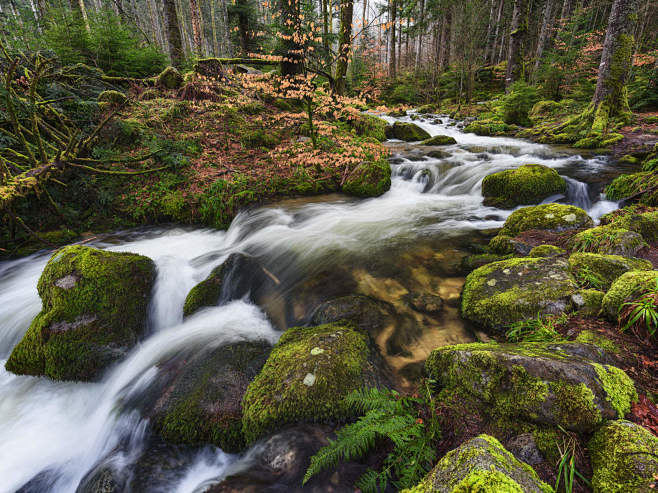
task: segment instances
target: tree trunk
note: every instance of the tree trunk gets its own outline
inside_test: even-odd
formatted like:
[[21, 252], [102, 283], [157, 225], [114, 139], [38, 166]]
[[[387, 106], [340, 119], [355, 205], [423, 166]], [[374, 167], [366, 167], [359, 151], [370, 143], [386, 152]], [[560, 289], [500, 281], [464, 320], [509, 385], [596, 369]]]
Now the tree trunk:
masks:
[[537, 74], [541, 65], [541, 61], [543, 53], [549, 38], [552, 26], [553, 9], [555, 4], [555, 0], [546, 0], [541, 29], [540, 31], [535, 58], [536, 58], [533, 73], [533, 79], [536, 78]]
[[425, 4], [424, 0], [420, 0], [419, 9], [419, 18], [418, 22], [419, 28], [417, 35], [418, 37], [417, 42], [417, 46], [415, 60], [415, 71], [418, 71], [420, 64], [421, 57], [422, 53], [422, 46], [424, 26]]
[[230, 34], [229, 30], [230, 28], [228, 14], [228, 8], [225, 0], [221, 0], [222, 14], [222, 42], [224, 54], [229, 57], [233, 55], [233, 52], [230, 39]]
[[389, 72], [389, 78], [396, 78], [396, 16], [397, 4], [396, 0], [389, 0], [389, 21], [391, 25], [390, 30], [390, 41]]
[[80, 14], [84, 24], [85, 28], [88, 33], [90, 32], [90, 27], [84, 0], [73, 0], [72, 5]]
[[341, 0], [340, 12], [339, 49], [339, 55], [336, 63], [335, 84], [335, 92], [340, 95], [343, 95], [345, 91], [345, 78], [347, 71], [350, 55], [352, 36], [353, 0]]
[[217, 31], [216, 12], [216, 0], [211, 0], [210, 8], [211, 14], [211, 27], [213, 44], [212, 47], [212, 52], [214, 56], [220, 56], [218, 41]]
[[250, 41], [250, 21], [248, 13], [247, 0], [237, 0], [237, 4], [241, 7], [238, 10], [238, 28], [240, 43], [241, 52], [242, 56], [248, 56]]
[[167, 20], [167, 38], [169, 46], [169, 51], [171, 62], [174, 67], [181, 67], [183, 60], [183, 52], [181, 35], [175, 0], [164, 0], [164, 4]]
[[508, 61], [505, 84], [507, 89], [516, 81], [523, 78], [523, 45], [525, 37], [527, 33], [528, 16], [527, 7], [527, 0], [514, 0], [514, 8], [513, 12], [509, 38]]
[[[498, 59], [497, 54], [496, 47], [498, 46], [497, 42], [499, 38], [499, 32], [502, 32], [501, 28], [501, 24], [502, 14], [503, 13], [505, 0], [500, 0], [499, 6], [496, 19], [495, 30], [493, 37], [492, 44], [491, 52], [489, 61], [492, 65], [496, 63]], [[501, 40], [501, 44], [503, 44], [502, 39]]]
[[447, 64], [447, 59], [449, 36], [449, 32], [451, 24], [452, 24], [451, 11], [450, 9], [446, 9], [443, 17], [440, 43], [438, 64], [439, 68], [439, 72], [443, 72], [443, 71]]
[[573, 7], [573, 0], [564, 0], [562, 7], [561, 15], [560, 17], [562, 21], [562, 22], [566, 22], [567, 20], [571, 14]]
[[367, 28], [368, 22], [367, 18], [368, 0], [363, 0], [362, 15], [361, 24], [362, 22], [361, 31], [361, 47], [364, 48], [366, 44], [367, 34]]
[[634, 44], [634, 24], [637, 19], [638, 0], [615, 0], [611, 10], [602, 53], [597, 83], [592, 103], [593, 103], [595, 115], [602, 111], [607, 112], [608, 116], [623, 115], [630, 113], [628, 102], [626, 86], [632, 63]]
[[298, 30], [300, 21], [299, 14], [299, 0], [279, 0], [279, 6], [281, 14], [281, 18], [282, 30], [285, 37], [282, 42], [284, 53], [284, 60], [281, 61], [280, 71], [282, 76], [290, 76], [302, 73], [303, 69], [303, 61], [301, 55], [302, 48], [296, 40], [296, 34]]
[[197, 0], [189, 0], [190, 12], [190, 16], [192, 28], [193, 38], [193, 44], [194, 52], [197, 57], [201, 57], [202, 45], [201, 34], [201, 30], [198, 5]]
[[484, 63], [486, 64], [489, 58], [489, 54], [490, 50], [493, 50], [492, 44], [493, 42], [493, 35], [494, 31], [493, 27], [495, 19], [495, 10], [496, 5], [495, 0], [490, 0], [490, 8], [487, 28], [487, 32], [485, 40], [484, 55]]
[[331, 6], [328, 0], [320, 0], [321, 4], [322, 11], [323, 29], [323, 40], [322, 38], [324, 53], [325, 63], [329, 63], [331, 59], [330, 53], [329, 40], [329, 20], [331, 12]]

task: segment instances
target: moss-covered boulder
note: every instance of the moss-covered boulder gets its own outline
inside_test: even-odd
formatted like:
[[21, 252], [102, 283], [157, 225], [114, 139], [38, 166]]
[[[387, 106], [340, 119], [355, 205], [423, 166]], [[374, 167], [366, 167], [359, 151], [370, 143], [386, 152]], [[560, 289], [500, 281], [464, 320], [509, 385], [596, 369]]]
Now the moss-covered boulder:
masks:
[[386, 136], [390, 139], [396, 139], [406, 141], [422, 141], [430, 138], [431, 136], [429, 133], [417, 125], [412, 123], [402, 122], [396, 122], [392, 125], [386, 126]]
[[639, 203], [651, 206], [658, 206], [658, 174], [653, 171], [644, 171], [637, 173], [620, 175], [606, 188], [605, 192], [608, 198], [612, 200], [622, 200], [637, 195]]
[[352, 171], [343, 183], [342, 188], [343, 192], [359, 197], [373, 197], [381, 195], [390, 189], [391, 181], [391, 168], [386, 158], [382, 158], [377, 160], [366, 161], [362, 163]]
[[118, 91], [112, 90], [107, 90], [99, 93], [97, 100], [102, 109], [109, 107], [115, 107], [125, 103], [128, 99], [124, 93]]
[[529, 343], [515, 344], [477, 343], [443, 347], [432, 351], [425, 364], [426, 372], [439, 383], [446, 395], [455, 393], [471, 405], [493, 418], [539, 423], [581, 432], [592, 430], [605, 420], [623, 418], [630, 410], [631, 404], [637, 397], [633, 382], [622, 370], [608, 364], [611, 360], [609, 355], [596, 346], [572, 342], [568, 343]]
[[626, 257], [632, 257], [636, 255], [638, 251], [648, 246], [640, 233], [624, 229], [618, 228], [613, 225], [604, 225], [582, 231], [573, 236], [569, 241], [569, 248], [582, 252], [588, 252], [609, 255], [618, 255]]
[[516, 255], [525, 256], [529, 255], [530, 251], [532, 250], [532, 246], [528, 243], [520, 239], [507, 235], [499, 234], [490, 240], [488, 247], [491, 252], [501, 255], [508, 255], [512, 254]]
[[482, 183], [482, 191], [485, 205], [506, 208], [512, 208], [518, 205], [537, 204], [549, 196], [566, 193], [566, 181], [554, 169], [538, 164], [525, 164], [516, 169], [498, 172], [485, 177]]
[[572, 297], [574, 308], [579, 315], [589, 317], [593, 317], [598, 315], [602, 306], [602, 302], [605, 292], [595, 289], [583, 289], [575, 293]]
[[604, 255], [589, 253], [573, 253], [569, 259], [569, 266], [572, 273], [577, 281], [590, 287], [601, 290], [607, 291], [615, 280], [627, 271], [647, 271], [654, 270], [651, 262], [643, 259], [623, 257], [618, 255]]
[[486, 435], [479, 435], [461, 445], [444, 456], [430, 472], [422, 482], [413, 488], [403, 491], [407, 493], [465, 493], [469, 492], [486, 493], [550, 493], [554, 491], [552, 487], [542, 481], [530, 466], [518, 460], [494, 437]]
[[654, 492], [658, 487], [658, 438], [643, 427], [629, 421], [619, 420], [607, 424], [598, 430], [591, 439], [588, 446], [593, 470], [592, 485], [594, 493]]
[[129, 253], [105, 251], [83, 246], [73, 245], [58, 250], [52, 255], [39, 280], [37, 288], [42, 301], [42, 310], [34, 320], [23, 338], [13, 350], [6, 364], [6, 369], [17, 374], [42, 375], [59, 380], [77, 380], [86, 381], [98, 379], [106, 367], [122, 358], [137, 342], [145, 329], [149, 299], [155, 276], [155, 265], [149, 258]]
[[615, 342], [603, 335], [597, 332], [590, 330], [584, 330], [577, 336], [575, 340], [582, 343], [594, 345], [606, 351], [611, 354], [619, 353], [620, 349]]
[[349, 122], [352, 127], [359, 136], [373, 138], [380, 142], [386, 141], [386, 128], [388, 125], [388, 121], [373, 115], [363, 113]]
[[529, 257], [547, 257], [558, 256], [566, 253], [567, 251], [562, 248], [552, 245], [544, 244], [546, 245], [540, 245], [531, 249], [529, 253]]
[[630, 302], [652, 289], [657, 289], [658, 285], [658, 271], [632, 271], [625, 273], [615, 280], [604, 297], [602, 303], [602, 309], [606, 316], [612, 321], [617, 321], [619, 314], [625, 303]]
[[202, 443], [215, 444], [227, 452], [238, 452], [246, 445], [242, 431], [242, 407], [241, 402], [248, 386], [264, 365], [271, 348], [270, 343], [258, 341], [251, 342], [245, 341], [227, 345], [208, 351], [202, 351], [182, 360], [175, 360], [172, 364], [164, 365], [162, 371], [174, 373], [173, 378], [169, 374], [169, 381], [159, 393], [160, 397], [155, 404], [150, 415], [154, 428], [165, 440], [175, 443], [193, 444]]
[[520, 320], [535, 318], [541, 315], [560, 314], [570, 310], [572, 303], [571, 297], [578, 289], [569, 273], [567, 259], [554, 258], [515, 258], [489, 264], [475, 270], [468, 275], [462, 293], [462, 302], [461, 309], [463, 317], [487, 329], [500, 329]]
[[180, 88], [183, 82], [183, 78], [179, 71], [175, 67], [169, 66], [162, 71], [156, 78], [156, 86], [166, 89], [176, 89]]
[[394, 117], [403, 117], [407, 115], [407, 111], [403, 109], [396, 109], [398, 110], [393, 110], [387, 113], [387, 116]]
[[267, 433], [281, 429], [287, 425], [304, 422], [336, 422], [352, 417], [354, 411], [342, 399], [354, 390], [366, 387], [380, 387], [388, 382], [381, 357], [367, 334], [348, 322], [340, 322], [315, 327], [301, 327], [287, 330], [275, 346], [262, 370], [249, 386], [243, 400], [243, 431], [248, 442], [252, 442]]
[[465, 272], [470, 272], [478, 268], [491, 263], [499, 261], [506, 260], [513, 256], [510, 254], [504, 254], [504, 255], [493, 253], [484, 253], [482, 254], [476, 254], [467, 256], [463, 258], [460, 264], [461, 269]]
[[639, 214], [632, 213], [624, 215], [617, 219], [613, 222], [614, 226], [620, 228], [636, 232], [641, 234], [645, 241], [652, 243], [658, 242], [658, 211], [653, 211]]
[[435, 146], [452, 145], [458, 143], [453, 137], [445, 135], [437, 135], [432, 137], [421, 142], [421, 145], [431, 146]]
[[311, 315], [310, 325], [322, 325], [343, 320], [348, 320], [361, 329], [370, 333], [373, 337], [377, 335], [393, 321], [394, 313], [394, 309], [390, 304], [362, 295], [349, 295], [330, 300], [319, 305]]
[[584, 210], [574, 206], [552, 203], [535, 206], [522, 208], [513, 212], [507, 219], [502, 228], [500, 234], [511, 236], [515, 236], [522, 232], [534, 229], [555, 232], [559, 232], [585, 228], [593, 226], [593, 221]]

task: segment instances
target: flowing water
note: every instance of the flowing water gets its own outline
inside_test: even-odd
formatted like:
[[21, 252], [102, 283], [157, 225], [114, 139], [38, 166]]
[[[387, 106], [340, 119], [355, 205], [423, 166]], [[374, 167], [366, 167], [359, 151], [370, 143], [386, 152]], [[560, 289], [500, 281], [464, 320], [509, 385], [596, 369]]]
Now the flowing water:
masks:
[[[568, 193], [546, 200], [571, 203], [587, 209], [595, 219], [617, 207], [615, 203], [601, 199], [601, 183], [615, 173], [604, 157], [583, 157], [568, 150], [507, 138], [482, 137], [463, 133], [452, 120], [434, 117], [415, 122], [433, 134], [453, 135], [458, 144], [441, 147], [441, 155], [427, 156], [434, 148], [391, 141], [393, 178], [390, 192], [376, 199], [356, 200], [338, 196], [317, 197], [311, 200], [291, 200], [238, 215], [228, 230], [163, 228], [115, 233], [88, 243], [96, 247], [143, 254], [155, 260], [158, 274], [150, 309], [149, 336], [97, 383], [54, 382], [47, 379], [12, 375], [4, 370], [4, 362], [41, 307], [35, 284], [51, 252], [0, 263], [0, 492], [29, 491], [75, 492], [82, 478], [100, 465], [129, 470], [141, 457], [150, 436], [148, 423], [132, 405], [157, 377], [160, 363], [180, 352], [243, 340], [264, 339], [274, 343], [284, 328], [306, 322], [313, 306], [332, 297], [358, 292], [391, 303], [408, 325], [421, 328], [404, 337], [394, 336], [392, 326], [378, 341], [388, 360], [398, 371], [423, 359], [434, 346], [473, 340], [457, 313], [457, 302], [463, 280], [459, 260], [487, 240], [487, 230], [500, 227], [510, 212], [482, 206], [481, 181], [488, 174], [532, 162], [553, 167], [568, 180]], [[244, 299], [203, 310], [183, 321], [182, 305], [189, 290], [232, 252], [246, 252], [261, 260], [278, 284], [278, 290], [258, 306]], [[240, 466], [242, 459], [213, 447], [179, 448], [173, 465], [147, 479], [144, 491], [195, 492]], [[405, 296], [414, 292], [441, 295], [447, 306], [441, 315], [421, 314], [408, 307]]]

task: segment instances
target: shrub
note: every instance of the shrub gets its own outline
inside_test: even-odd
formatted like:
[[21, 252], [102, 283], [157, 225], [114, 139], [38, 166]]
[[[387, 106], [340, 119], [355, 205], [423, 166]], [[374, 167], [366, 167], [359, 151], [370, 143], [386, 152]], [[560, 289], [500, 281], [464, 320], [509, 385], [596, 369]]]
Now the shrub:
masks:
[[540, 98], [536, 88], [528, 85], [523, 82], [517, 82], [512, 85], [509, 93], [503, 98], [504, 122], [508, 124], [515, 124], [525, 126], [531, 126], [532, 124], [528, 116], [530, 111]]

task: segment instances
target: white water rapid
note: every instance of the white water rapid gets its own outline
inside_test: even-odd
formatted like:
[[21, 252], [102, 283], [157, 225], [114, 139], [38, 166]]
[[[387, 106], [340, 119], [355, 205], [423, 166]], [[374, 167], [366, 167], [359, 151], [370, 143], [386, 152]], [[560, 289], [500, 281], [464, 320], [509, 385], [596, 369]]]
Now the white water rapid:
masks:
[[[74, 493], [83, 477], [101, 462], [119, 469], [133, 463], [141, 453], [149, 425], [126, 401], [146, 389], [158, 373], [158, 364], [177, 352], [242, 340], [264, 339], [274, 343], [281, 334], [260, 308], [242, 299], [204, 310], [183, 321], [182, 308], [186, 294], [230, 253], [243, 251], [264, 258], [280, 272], [296, 273], [296, 282], [320, 265], [331, 265], [355, 255], [380, 254], [399, 242], [412, 242], [424, 237], [449, 238], [500, 226], [511, 211], [482, 206], [481, 181], [488, 174], [530, 162], [550, 166], [568, 178], [568, 196], [549, 198], [586, 208], [595, 219], [616, 208], [616, 203], [600, 199], [600, 192], [585, 179], [610, 171], [605, 157], [584, 158], [572, 152], [510, 138], [481, 137], [464, 133], [447, 118], [439, 117], [444, 123], [432, 123], [435, 117], [415, 122], [434, 135], [443, 134], [454, 136], [458, 144], [440, 148], [446, 155], [432, 158], [419, 145], [392, 142], [392, 189], [378, 199], [358, 200], [332, 196], [310, 202], [288, 202], [240, 214], [226, 232], [203, 229], [151, 229], [108, 235], [89, 244], [96, 247], [144, 254], [156, 262], [158, 275], [151, 305], [149, 336], [97, 383], [63, 383], [40, 378], [12, 375], [3, 366], [14, 345], [18, 342], [41, 307], [35, 284], [51, 252], [42, 252], [23, 259], [0, 262], [0, 493], [11, 493], [28, 484], [24, 491]], [[226, 454], [217, 448], [207, 447], [192, 450], [170, 474], [149, 481], [149, 491], [188, 493], [198, 491], [209, 481], [217, 481], [239, 457]]]

